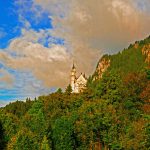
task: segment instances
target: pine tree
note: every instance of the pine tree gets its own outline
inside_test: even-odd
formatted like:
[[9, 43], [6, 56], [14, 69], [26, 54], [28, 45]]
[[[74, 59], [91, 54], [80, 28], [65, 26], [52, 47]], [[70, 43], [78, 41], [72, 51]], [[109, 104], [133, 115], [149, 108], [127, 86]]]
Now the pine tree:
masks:
[[5, 142], [4, 135], [4, 131], [1, 121], [0, 124], [0, 148], [1, 150], [5, 149], [6, 143]]
[[58, 89], [56, 92], [56, 93], [61, 94], [62, 94], [62, 90], [63, 89], [59, 88]]
[[69, 84], [66, 89], [65, 93], [68, 95], [70, 95], [72, 92], [72, 88], [70, 84]]
[[44, 135], [43, 140], [41, 144], [41, 150], [51, 150], [51, 148], [49, 146], [48, 141], [46, 135], [45, 137]]

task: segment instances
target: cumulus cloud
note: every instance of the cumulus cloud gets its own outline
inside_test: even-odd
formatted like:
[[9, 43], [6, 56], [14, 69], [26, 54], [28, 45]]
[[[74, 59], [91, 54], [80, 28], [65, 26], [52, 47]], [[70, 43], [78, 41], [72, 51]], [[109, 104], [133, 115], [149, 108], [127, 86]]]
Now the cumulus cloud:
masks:
[[69, 71], [70, 65], [71, 63], [70, 56], [65, 47], [60, 45], [56, 45], [54, 44], [50, 46], [52, 47], [45, 47], [41, 44], [37, 42], [39, 39], [44, 37], [44, 33], [37, 32], [32, 30], [32, 32], [27, 31], [27, 34], [25, 30], [24, 29], [22, 35], [22, 36], [18, 38], [12, 40], [9, 46], [5, 52], [4, 51], [0, 52], [0, 58], [3, 63], [4, 64], [8, 67], [12, 69], [19, 70], [24, 70], [32, 72], [34, 76], [38, 79], [42, 81], [46, 87], [50, 87], [61, 86], [61, 87], [67, 84], [68, 80], [66, 77], [67, 75], [66, 70]]
[[[147, 18], [147, 14], [143, 14], [138, 12], [138, 9], [134, 7], [130, 0], [123, 1], [119, 0], [108, 1], [110, 0], [104, 1], [98, 1], [96, 0], [96, 3], [92, 5], [92, 1], [89, 0], [85, 5], [85, 7], [87, 14], [91, 15], [90, 19], [82, 26], [73, 26], [73, 30], [77, 31], [81, 31], [79, 33], [81, 33], [83, 39], [87, 38], [88, 42], [93, 46], [91, 47], [101, 48], [106, 52], [113, 49], [113, 53], [119, 50], [127, 45], [131, 42], [140, 38], [144, 38], [149, 30], [149, 28], [145, 25], [143, 24], [147, 24], [150, 20]], [[87, 23], [87, 29], [84, 29], [84, 25], [85, 27]], [[81, 38], [80, 34], [77, 35], [79, 35]], [[90, 32], [85, 32], [88, 31]]]
[[72, 54], [73, 59], [76, 61], [80, 71], [82, 70], [89, 74], [93, 71], [98, 60], [103, 53], [113, 53], [117, 52], [127, 46], [132, 42], [145, 38], [150, 32], [149, 28], [150, 20], [150, 1], [148, 0], [141, 1], [137, 0], [93, 0], [46, 0], [34, 0], [34, 5], [37, 6], [37, 5], [49, 12], [52, 23], [54, 28], [52, 32], [54, 36], [59, 37], [65, 39], [65, 46], [68, 47]]

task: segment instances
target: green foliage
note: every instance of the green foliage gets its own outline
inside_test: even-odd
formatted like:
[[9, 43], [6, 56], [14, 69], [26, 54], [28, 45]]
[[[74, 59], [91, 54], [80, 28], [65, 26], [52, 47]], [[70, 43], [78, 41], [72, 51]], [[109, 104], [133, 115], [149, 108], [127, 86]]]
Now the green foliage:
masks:
[[49, 148], [49, 143], [46, 136], [45, 137], [44, 135], [43, 140], [41, 144], [41, 149], [39, 150], [51, 150], [50, 146]]
[[35, 135], [31, 132], [26, 129], [21, 129], [17, 134], [14, 139], [13, 137], [11, 141], [8, 145], [8, 149], [21, 150], [39, 150], [39, 145], [37, 140], [36, 139]]
[[26, 102], [20, 101], [18, 101], [11, 103], [5, 107], [5, 112], [7, 113], [11, 113], [17, 116], [18, 117], [20, 117], [24, 115], [31, 107], [33, 103], [28, 97], [26, 100]]
[[58, 150], [70, 150], [74, 149], [75, 144], [74, 133], [74, 125], [73, 127], [74, 122], [74, 118], [72, 118], [72, 116], [69, 118], [65, 116], [62, 116], [62, 117], [56, 120], [54, 124], [53, 131], [53, 136], [55, 143], [55, 148]]
[[56, 92], [56, 93], [61, 94], [62, 94], [62, 90], [63, 89], [59, 88], [58, 89]]
[[15, 115], [7, 113], [8, 114], [2, 114], [4, 113], [0, 114], [0, 119], [3, 129], [5, 132], [5, 137], [6, 141], [9, 141], [12, 136], [16, 134], [19, 128], [19, 120]]
[[2, 125], [1, 120], [0, 123], [0, 149], [3, 150], [4, 150], [6, 145], [5, 136], [5, 132]]
[[133, 47], [130, 48], [125, 50], [121, 53], [115, 54], [117, 55], [112, 55], [110, 58], [111, 63], [111, 67], [108, 69], [112, 70], [114, 69], [120, 73], [123, 77], [129, 73], [134, 72], [138, 72], [145, 68], [146, 67], [145, 60], [145, 56], [142, 55], [142, 47], [137, 48], [137, 49]]
[[42, 140], [43, 135], [44, 136], [46, 128], [46, 124], [45, 117], [43, 111], [43, 102], [40, 100], [36, 101], [32, 106], [32, 107], [25, 116], [23, 120], [23, 124], [26, 125], [27, 128], [31, 130], [29, 131], [33, 131], [32, 132], [37, 134], [39, 139]]
[[102, 99], [109, 101], [111, 103], [119, 103], [122, 99], [122, 87], [123, 89], [122, 82], [120, 77], [117, 73], [111, 72], [107, 73], [109, 74], [104, 74], [103, 78], [99, 82], [96, 86], [95, 89], [95, 96]]
[[65, 92], [68, 96], [69, 95], [72, 93], [72, 88], [70, 84], [69, 84], [66, 89]]
[[148, 70], [146, 71], [147, 75], [147, 77], [150, 81], [150, 70]]

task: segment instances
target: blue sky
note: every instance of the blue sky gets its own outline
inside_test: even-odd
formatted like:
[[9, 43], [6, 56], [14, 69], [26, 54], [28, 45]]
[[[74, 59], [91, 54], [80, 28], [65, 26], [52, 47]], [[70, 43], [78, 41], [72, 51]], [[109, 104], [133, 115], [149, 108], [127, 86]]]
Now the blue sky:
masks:
[[104, 53], [115, 53], [126, 47], [133, 42], [147, 37], [150, 33], [149, 25], [150, 23], [150, 0], [125, 0], [127, 1], [119, 0], [107, 0], [103, 1], [97, 0], [85, 0], [87, 1], [79, 0], [18, 0], [0, 0], [0, 11], [1, 9], [0, 18], [0, 106], [3, 106], [7, 103], [18, 99], [22, 100], [28, 97], [34, 98], [40, 95], [47, 94], [60, 87], [64, 89], [69, 84], [69, 79], [70, 69], [74, 60], [79, 72], [84, 72], [88, 75], [92, 74], [99, 59]]
[[17, 13], [14, 12], [15, 8], [16, 9], [12, 1], [7, 0], [5, 1], [1, 0], [0, 3], [0, 8], [1, 12], [2, 12], [4, 13], [0, 13], [0, 33], [3, 34], [4, 34], [0, 39], [0, 48], [4, 48], [8, 46], [7, 45], [10, 39], [11, 39], [16, 36], [20, 34], [20, 30], [15, 30], [16, 27], [19, 26], [18, 17]]

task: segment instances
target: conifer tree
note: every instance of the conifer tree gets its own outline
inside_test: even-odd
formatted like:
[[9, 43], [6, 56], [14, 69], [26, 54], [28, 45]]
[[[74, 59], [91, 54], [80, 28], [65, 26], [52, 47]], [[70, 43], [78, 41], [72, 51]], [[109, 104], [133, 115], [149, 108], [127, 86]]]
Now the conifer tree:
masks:
[[58, 89], [56, 92], [56, 93], [61, 94], [62, 94], [62, 90], [63, 89], [59, 88]]
[[44, 135], [43, 140], [41, 144], [41, 150], [51, 150], [51, 148], [49, 146], [48, 141], [46, 135], [45, 137]]
[[72, 88], [70, 84], [69, 84], [66, 89], [65, 93], [68, 95], [70, 95], [72, 92]]
[[5, 148], [5, 143], [6, 145], [5, 141], [4, 136], [4, 131], [1, 121], [0, 122], [0, 150], [6, 149]]

